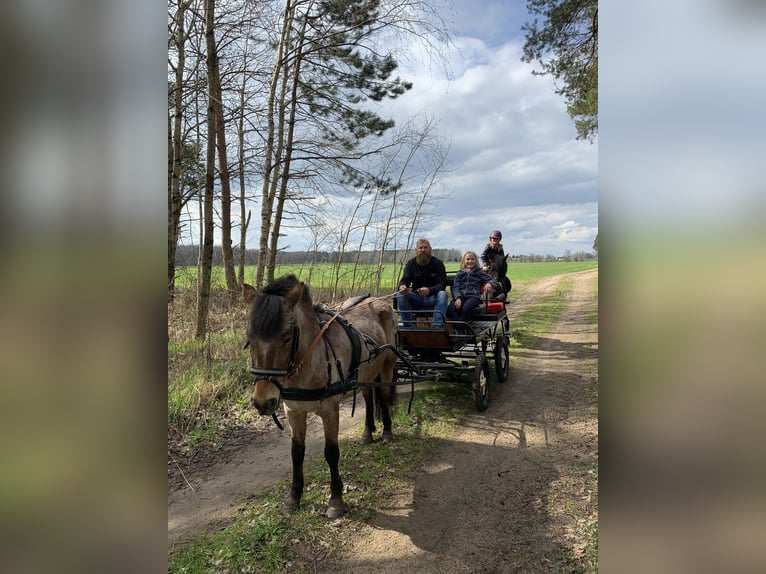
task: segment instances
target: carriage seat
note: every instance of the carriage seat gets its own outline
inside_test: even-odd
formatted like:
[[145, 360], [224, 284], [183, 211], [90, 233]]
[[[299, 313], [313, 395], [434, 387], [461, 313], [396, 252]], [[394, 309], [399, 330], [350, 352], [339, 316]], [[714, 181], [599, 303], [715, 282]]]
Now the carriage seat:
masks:
[[[504, 290], [496, 297], [492, 297], [485, 301], [482, 298], [482, 303], [473, 310], [473, 319], [476, 320], [490, 321], [494, 320], [494, 316], [504, 308], [507, 294]], [[452, 295], [452, 286], [455, 281], [455, 273], [447, 276], [447, 287], [449, 287], [450, 295]], [[495, 306], [491, 304], [495, 302]], [[500, 306], [496, 304], [500, 302]]]
[[[496, 314], [502, 310], [507, 296], [506, 292], [501, 292], [498, 296], [488, 299], [475, 308], [473, 315], [474, 320], [495, 320]], [[433, 310], [425, 310], [421, 311], [414, 311], [419, 328], [430, 326]], [[446, 286], [450, 295], [454, 283], [455, 273], [447, 275]], [[397, 299], [393, 298], [393, 308], [398, 311]]]
[[[501, 291], [496, 297], [492, 297], [487, 300], [487, 303], [494, 303], [501, 302], [505, 303], [505, 300], [508, 295], [505, 291]], [[452, 295], [452, 286], [455, 282], [455, 275], [453, 274], [451, 275], [447, 275], [447, 287], [449, 287], [450, 295]], [[481, 312], [482, 313], [487, 313], [487, 305], [483, 303], [478, 306], [474, 312], [474, 314]]]

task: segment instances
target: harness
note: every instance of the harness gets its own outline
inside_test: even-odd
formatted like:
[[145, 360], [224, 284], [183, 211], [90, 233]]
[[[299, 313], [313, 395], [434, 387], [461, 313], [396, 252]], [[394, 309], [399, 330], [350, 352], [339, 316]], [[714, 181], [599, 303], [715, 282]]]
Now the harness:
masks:
[[[356, 390], [360, 387], [393, 387], [401, 384], [396, 382], [361, 382], [357, 380], [359, 368], [361, 364], [362, 342], [367, 347], [368, 357], [364, 362], [370, 363], [376, 359], [378, 355], [386, 350], [392, 350], [413, 372], [415, 368], [395, 345], [387, 344], [380, 346], [372, 338], [357, 329], [341, 315], [370, 297], [370, 293], [359, 297], [350, 306], [337, 310], [325, 310], [324, 313], [331, 316], [329, 320], [319, 322], [321, 328], [302, 358], [296, 364], [300, 333], [297, 326], [293, 327], [290, 358], [286, 369], [274, 369], [251, 366], [249, 372], [255, 376], [255, 381], [264, 380], [276, 386], [280, 393], [280, 399], [296, 401], [320, 401], [333, 396], [353, 391], [352, 417], [356, 407]], [[321, 389], [286, 388], [273, 377], [283, 377], [288, 380], [300, 372], [304, 360], [314, 349], [320, 340], [324, 342], [327, 361], [327, 384]], [[337, 322], [343, 328], [351, 343], [352, 355], [348, 368], [349, 378], [345, 377], [343, 368], [326, 334], [332, 323]], [[332, 364], [329, 357], [330, 351], [335, 359], [335, 366], [341, 380], [332, 383]], [[415, 377], [410, 382], [412, 388], [408, 410], [410, 411], [414, 395]], [[276, 409], [271, 417], [280, 430], [285, 430], [277, 418]], [[249, 340], [244, 347], [249, 346]]]
[[[274, 369], [251, 366], [249, 370], [255, 377], [255, 381], [264, 380], [276, 386], [279, 390], [281, 399], [296, 401], [321, 401], [332, 396], [358, 389], [358, 371], [361, 364], [362, 342], [367, 346], [369, 355], [365, 362], [372, 362], [381, 351], [389, 346], [379, 347], [372, 338], [358, 330], [340, 314], [344, 311], [324, 310], [325, 314], [330, 315], [330, 320], [320, 321], [321, 329], [300, 361], [296, 363], [300, 334], [297, 326], [293, 327], [290, 358], [286, 369]], [[304, 360], [313, 350], [320, 339], [324, 342], [327, 361], [327, 383], [325, 387], [316, 389], [287, 388], [273, 377], [283, 377], [288, 380], [300, 372]], [[345, 376], [344, 370], [327, 335], [330, 325], [336, 321], [347, 335], [351, 344], [351, 357], [348, 367], [348, 377]], [[332, 382], [332, 363], [328, 355], [332, 353], [336, 369], [340, 378], [338, 382]], [[371, 296], [365, 294], [351, 304], [347, 310]], [[276, 416], [276, 412], [271, 416], [279, 428], [283, 429]], [[354, 392], [354, 408], [357, 396]]]

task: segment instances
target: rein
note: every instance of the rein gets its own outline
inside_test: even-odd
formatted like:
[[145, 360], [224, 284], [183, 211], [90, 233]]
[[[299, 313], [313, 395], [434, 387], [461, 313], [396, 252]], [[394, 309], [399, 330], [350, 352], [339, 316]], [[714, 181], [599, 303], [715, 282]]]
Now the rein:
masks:
[[361, 304], [368, 305], [377, 300], [381, 300], [392, 297], [396, 294], [396, 292], [386, 295], [372, 298], [370, 294], [361, 295], [347, 307], [336, 310], [328, 322], [326, 321], [311, 343], [296, 367], [286, 374], [286, 378], [290, 378], [299, 373], [306, 358], [312, 353], [319, 341], [326, 333], [333, 321], [339, 318], [343, 313], [348, 311]]
[[[298, 349], [300, 331], [296, 325], [293, 329], [291, 355], [286, 369], [274, 369], [251, 366], [249, 372], [255, 376], [255, 381], [264, 380], [276, 386], [280, 394], [280, 399], [296, 401], [321, 401], [326, 398], [353, 390], [354, 391], [361, 386], [396, 386], [397, 382], [387, 383], [378, 382], [362, 383], [356, 380], [361, 354], [361, 339], [365, 342], [370, 352], [367, 362], [374, 360], [380, 352], [389, 349], [401, 357], [397, 348], [387, 344], [381, 347], [368, 336], [358, 331], [340, 315], [362, 304], [368, 305], [375, 301], [394, 297], [397, 291], [387, 295], [376, 297], [366, 294], [359, 297], [347, 307], [332, 311], [325, 311], [332, 315], [329, 320], [322, 322], [322, 326], [299, 361], [295, 362]], [[335, 365], [342, 380], [335, 383], [330, 382], [330, 367], [328, 363], [328, 382], [325, 387], [316, 389], [286, 388], [273, 377], [283, 377], [288, 380], [299, 374], [307, 357], [313, 352], [320, 340], [324, 338], [331, 324], [337, 320], [348, 336], [352, 346], [352, 356], [350, 368], [350, 378], [345, 378], [338, 360]], [[285, 430], [274, 412], [271, 417], [280, 430]]]

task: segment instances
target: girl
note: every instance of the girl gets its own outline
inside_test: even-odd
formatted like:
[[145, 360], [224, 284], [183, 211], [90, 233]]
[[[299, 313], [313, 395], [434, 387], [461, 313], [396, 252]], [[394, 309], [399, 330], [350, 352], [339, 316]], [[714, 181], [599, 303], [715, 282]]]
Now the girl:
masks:
[[461, 260], [460, 269], [455, 276], [452, 288], [453, 301], [449, 305], [447, 312], [448, 318], [453, 321], [458, 320], [458, 310], [460, 313], [459, 320], [466, 322], [470, 320], [473, 310], [481, 303], [482, 287], [488, 283], [496, 289], [500, 289], [496, 279], [478, 267], [477, 255], [471, 251], [467, 251]]
[[498, 230], [492, 230], [489, 237], [489, 241], [482, 253], [481, 258], [482, 266], [482, 270], [489, 273], [489, 269], [493, 262], [497, 261], [497, 257], [504, 257], [505, 255], [503, 246], [501, 242], [502, 238], [502, 233]]

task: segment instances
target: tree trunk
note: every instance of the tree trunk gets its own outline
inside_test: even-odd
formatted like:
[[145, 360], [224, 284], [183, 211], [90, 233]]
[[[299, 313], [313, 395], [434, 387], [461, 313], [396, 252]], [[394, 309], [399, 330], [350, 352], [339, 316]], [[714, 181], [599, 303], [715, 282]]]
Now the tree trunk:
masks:
[[[245, 280], [244, 273], [245, 268], [246, 248], [247, 231], [250, 220], [250, 211], [246, 209], [246, 202], [245, 161], [245, 137], [244, 130], [246, 95], [246, 74], [243, 73], [240, 95], [240, 114], [238, 120], [238, 156], [239, 184], [240, 192], [239, 196], [240, 206], [240, 234], [239, 243], [238, 274], [237, 281], [240, 286], [244, 285]], [[247, 53], [246, 51], [243, 60], [245, 70], [247, 66]]]
[[215, 124], [221, 191], [221, 207], [222, 253], [225, 277], [230, 300], [232, 304], [236, 301], [239, 291], [235, 274], [231, 232], [231, 191], [227, 155], [222, 95], [222, 89], [220, 80], [219, 63], [215, 41], [213, 33], [208, 40], [208, 52], [212, 61], [212, 85], [210, 90], [212, 104], [215, 110]]
[[204, 236], [200, 269], [200, 279], [198, 287], [197, 316], [197, 324], [195, 337], [199, 340], [206, 338], [211, 282], [214, 236], [213, 206], [215, 161], [216, 123], [214, 97], [215, 50], [214, 31], [214, 18], [215, 0], [205, 0], [206, 41], [207, 55], [208, 100], [207, 115], [207, 144], [203, 223], [204, 221]]
[[[295, 57], [289, 82], [291, 87], [290, 106], [290, 113], [287, 121], [288, 127], [285, 145], [285, 155], [280, 180], [281, 184], [278, 197], [271, 238], [271, 247], [269, 257], [268, 272], [269, 280], [273, 282], [278, 248], [279, 234], [284, 211], [284, 206], [287, 196], [290, 175], [297, 107], [297, 92], [301, 70], [302, 53], [305, 40], [305, 33], [308, 19], [304, 18], [298, 41], [297, 53]], [[288, 84], [288, 66], [285, 66], [285, 91]], [[284, 110], [284, 90], [281, 106]], [[284, 122], [284, 115], [280, 115], [280, 121]]]
[[168, 117], [168, 147], [169, 169], [168, 194], [168, 234], [167, 238], [168, 242], [167, 260], [168, 266], [168, 302], [172, 302], [175, 294], [175, 258], [177, 239], [177, 221], [175, 217], [177, 200], [180, 195], [180, 189], [177, 197], [174, 193], [174, 182], [178, 181], [174, 168], [175, 163], [174, 158], [174, 145], [173, 134], [170, 115]]
[[185, 12], [187, 4], [181, 0], [178, 3], [175, 40], [177, 52], [177, 64], [175, 72], [174, 101], [174, 115], [171, 134], [170, 116], [168, 120], [169, 138], [169, 164], [170, 172], [168, 207], [168, 298], [169, 302], [173, 300], [175, 293], [175, 258], [180, 228], [180, 220], [182, 205], [181, 182], [182, 156], [182, 111], [183, 102], [182, 91], [185, 68]]

